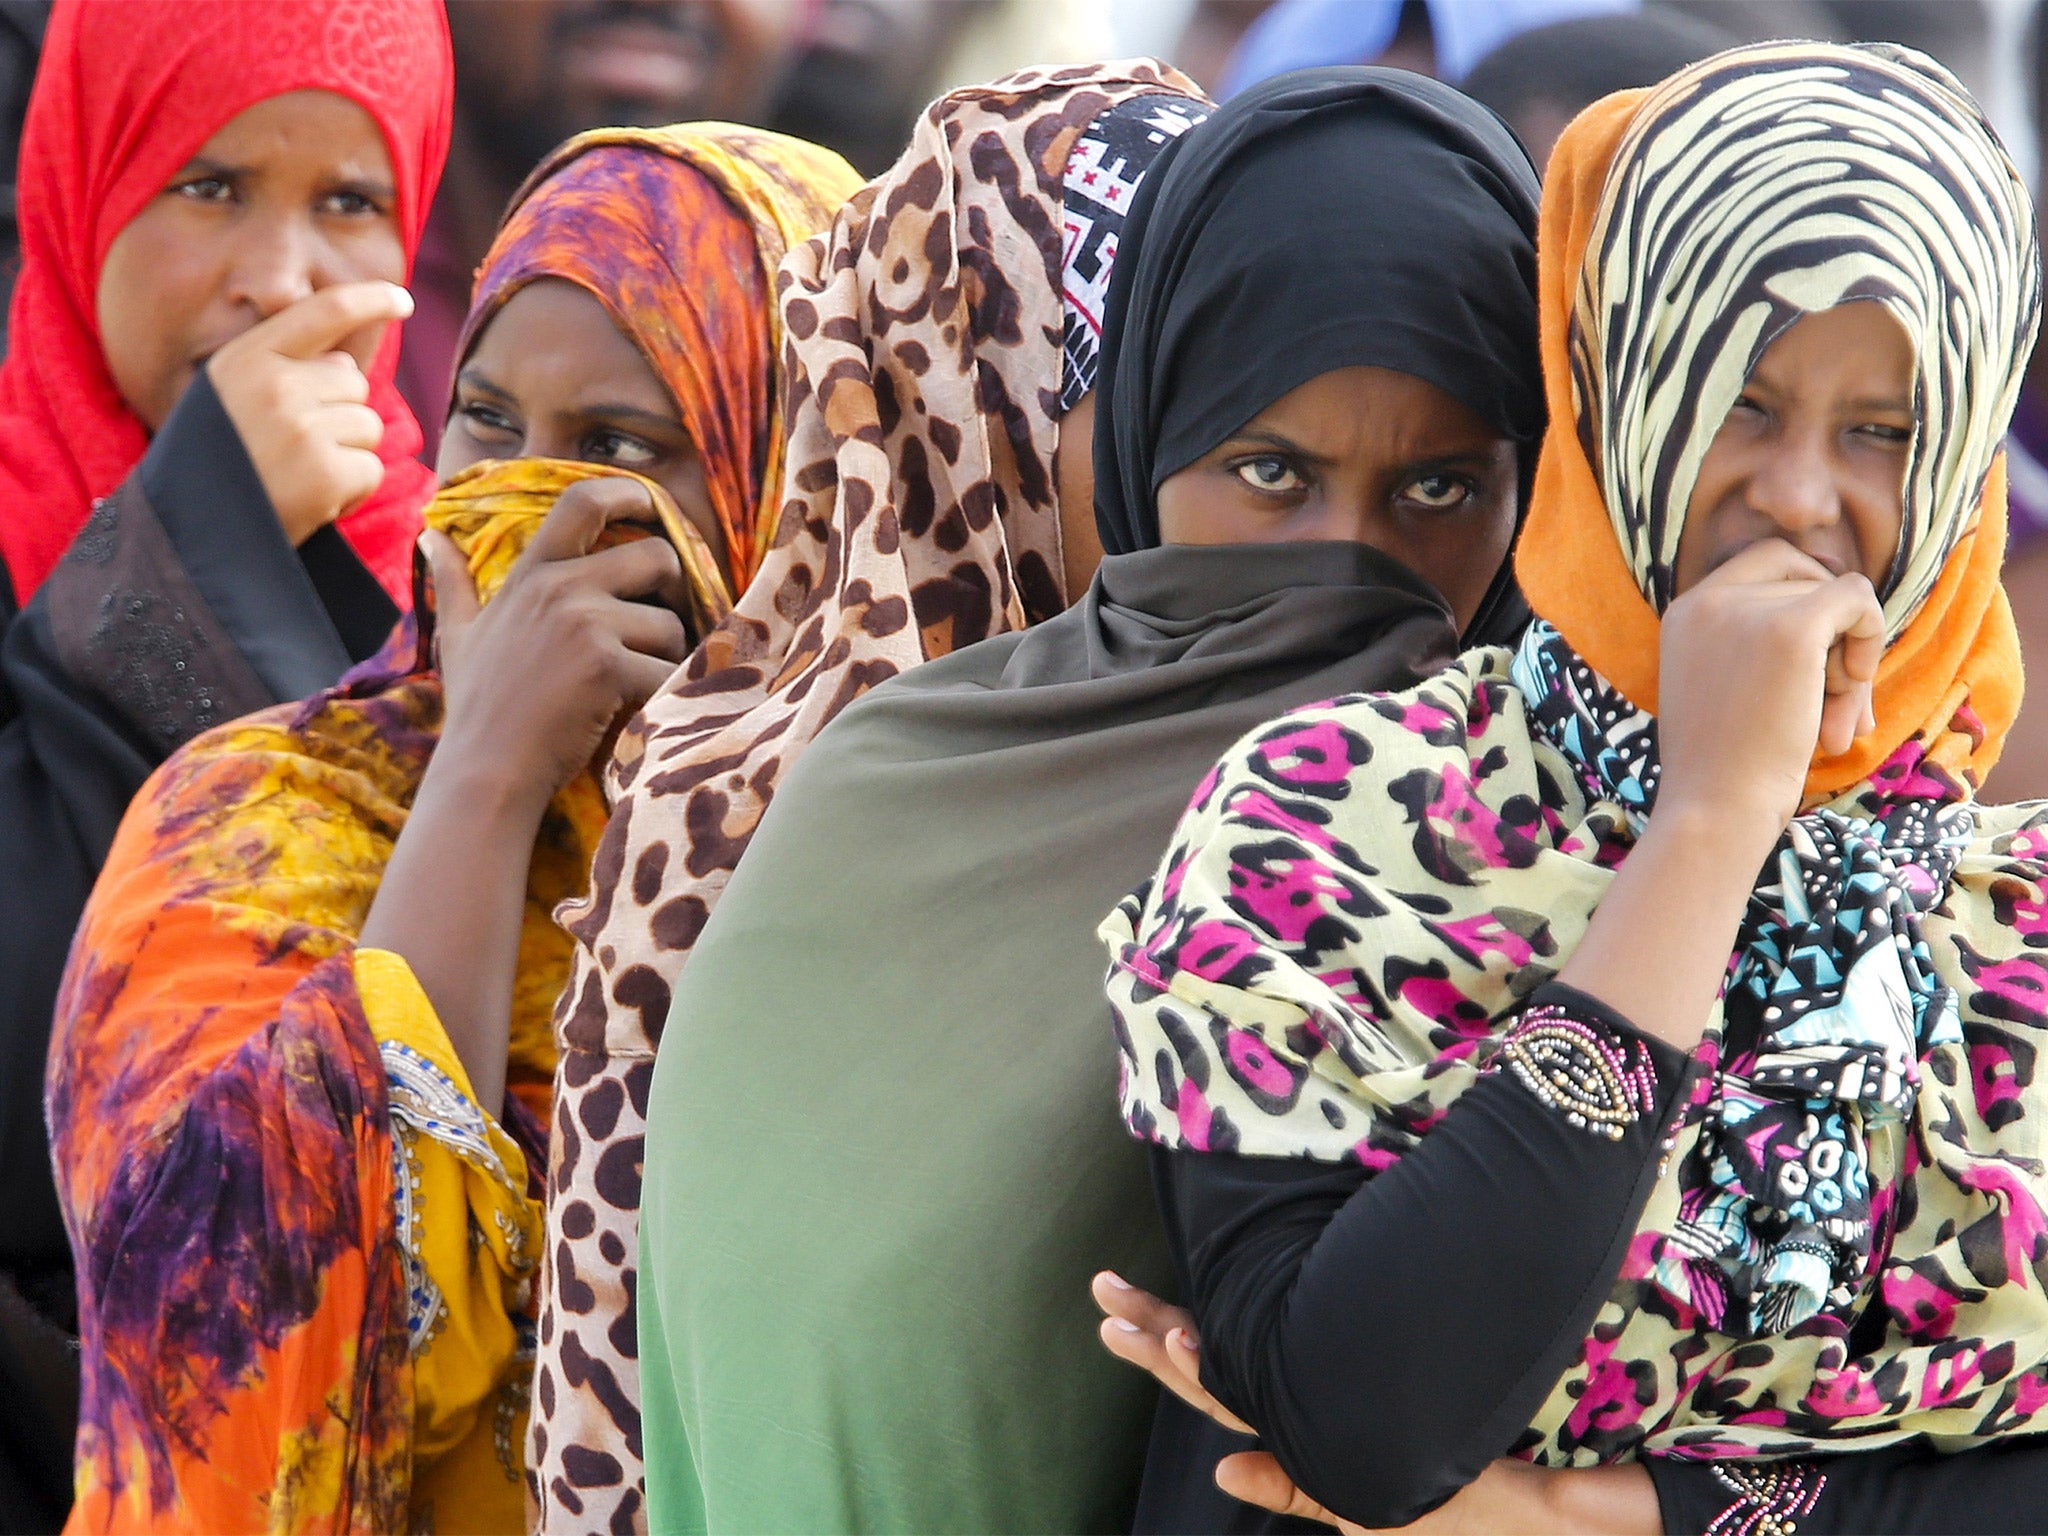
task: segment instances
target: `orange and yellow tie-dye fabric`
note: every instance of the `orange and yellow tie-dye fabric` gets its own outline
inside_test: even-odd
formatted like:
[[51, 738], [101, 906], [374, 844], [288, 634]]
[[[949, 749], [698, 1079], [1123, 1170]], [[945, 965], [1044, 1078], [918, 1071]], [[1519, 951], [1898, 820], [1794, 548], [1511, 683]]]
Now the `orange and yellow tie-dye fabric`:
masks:
[[[129, 809], [75, 941], [56, 1018], [46, 1093], [59, 1186], [79, 1273], [83, 1379], [73, 1531], [521, 1531], [541, 1172], [555, 1061], [549, 1018], [567, 972], [568, 943], [551, 911], [584, 888], [606, 807], [583, 776], [554, 799], [539, 833], [526, 892], [503, 1113], [484, 1112], [428, 1001], [400, 957], [354, 946], [439, 734], [443, 702], [427, 604], [339, 687], [198, 737], [159, 770]], [[768, 543], [781, 486], [780, 349], [773, 276], [785, 252], [826, 224], [859, 180], [837, 156], [776, 134], [713, 124], [589, 133], [552, 154], [522, 188], [481, 273], [463, 351], [514, 290], [538, 278], [568, 279], [595, 294], [669, 388], [698, 453], [726, 560], [657, 491], [653, 503], [689, 575], [691, 630], [700, 636], [725, 614]], [[527, 459], [477, 466], [445, 487], [426, 515], [466, 550], [481, 596], [495, 589], [565, 484], [605, 469]]]
[[[181, 1531], [523, 1530], [523, 1438], [540, 1229], [539, 1177], [555, 1057], [549, 1017], [567, 971], [568, 941], [549, 914], [583, 886], [606, 811], [593, 781], [579, 776], [549, 806], [529, 869], [503, 1114], [484, 1112], [425, 994], [398, 955], [353, 947], [440, 730], [442, 685], [429, 667], [430, 603], [344, 684], [304, 703], [270, 710], [197, 738], [154, 776], [126, 817], [77, 938], [60, 1003], [48, 1089], [59, 1184], [79, 1261], [84, 1379], [74, 1530]], [[610, 470], [530, 460], [481, 467], [452, 484], [427, 515], [463, 547], [488, 597], [566, 483]]]

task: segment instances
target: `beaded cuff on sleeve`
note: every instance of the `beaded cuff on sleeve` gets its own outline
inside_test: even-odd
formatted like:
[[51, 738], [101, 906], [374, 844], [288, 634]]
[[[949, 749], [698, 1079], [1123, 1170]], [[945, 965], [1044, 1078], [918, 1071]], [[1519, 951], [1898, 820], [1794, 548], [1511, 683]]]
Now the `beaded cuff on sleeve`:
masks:
[[1812, 1512], [1828, 1479], [1812, 1466], [1793, 1463], [1745, 1465], [1738, 1463], [1714, 1466], [1712, 1475], [1734, 1498], [1706, 1527], [1705, 1536], [1796, 1536], [1799, 1520]]
[[1551, 1002], [1531, 1005], [1504, 1038], [1489, 1070], [1508, 1072], [1535, 1097], [1577, 1126], [1610, 1140], [1620, 1140], [1629, 1125], [1657, 1110], [1658, 1086], [1656, 1071], [1642, 1042]]

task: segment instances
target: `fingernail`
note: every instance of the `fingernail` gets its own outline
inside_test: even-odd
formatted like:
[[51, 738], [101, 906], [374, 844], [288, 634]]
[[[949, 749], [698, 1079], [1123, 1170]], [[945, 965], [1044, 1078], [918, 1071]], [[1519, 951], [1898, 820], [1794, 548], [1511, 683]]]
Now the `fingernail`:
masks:
[[1109, 1320], [1112, 1326], [1121, 1331], [1132, 1334], [1141, 1334], [1144, 1330], [1137, 1324], [1121, 1317], [1114, 1317]]
[[1115, 1289], [1128, 1292], [1136, 1288], [1113, 1271], [1104, 1271], [1101, 1276]]
[[388, 284], [400, 300], [403, 314], [409, 316], [415, 311], [415, 301], [409, 290], [398, 284]]

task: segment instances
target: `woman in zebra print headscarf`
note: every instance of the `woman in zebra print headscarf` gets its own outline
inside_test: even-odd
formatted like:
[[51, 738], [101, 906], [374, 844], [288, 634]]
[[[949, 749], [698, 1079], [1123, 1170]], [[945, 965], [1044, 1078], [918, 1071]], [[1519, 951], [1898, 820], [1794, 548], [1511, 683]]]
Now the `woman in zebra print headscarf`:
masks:
[[1310, 1497], [1372, 1528], [1406, 1525], [1454, 1498], [1480, 1529], [1531, 1525], [1534, 1500], [1594, 1489], [1567, 1526], [1719, 1531], [2030, 1528], [2048, 1511], [2048, 1451], [2001, 1451], [1998, 1475], [1952, 1453], [2048, 1429], [2047, 1099], [2034, 1074], [2048, 1031], [2048, 807], [1976, 803], [2020, 696], [2017, 644], [1997, 576], [2005, 521], [1999, 444], [2037, 326], [2041, 284], [2028, 194], [1973, 101], [1937, 64], [1899, 49], [1789, 44], [1740, 49], [1589, 109], [1563, 136], [1549, 169], [1538, 241], [1549, 428], [1516, 567], [1537, 619], [1518, 648], [1474, 650], [1417, 688], [1299, 710], [1241, 740], [1200, 789], [1155, 877], [1106, 921], [1128, 1128], [1149, 1142], [1202, 1340], [1201, 1374]]

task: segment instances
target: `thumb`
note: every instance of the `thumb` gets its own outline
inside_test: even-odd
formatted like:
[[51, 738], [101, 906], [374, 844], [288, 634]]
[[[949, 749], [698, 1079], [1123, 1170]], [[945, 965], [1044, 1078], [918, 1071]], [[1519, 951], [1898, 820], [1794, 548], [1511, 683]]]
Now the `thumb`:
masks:
[[[1277, 1514], [1339, 1526], [1337, 1518], [1301, 1491], [1269, 1452], [1255, 1451], [1235, 1453], [1220, 1460], [1213, 1476], [1218, 1489], [1241, 1501]], [[1343, 1529], [1358, 1530], [1355, 1525]]]
[[439, 530], [429, 529], [422, 533], [418, 544], [427, 560], [434, 590], [437, 628], [444, 640], [459, 633], [475, 619], [481, 604], [465, 558], [452, 539]]

